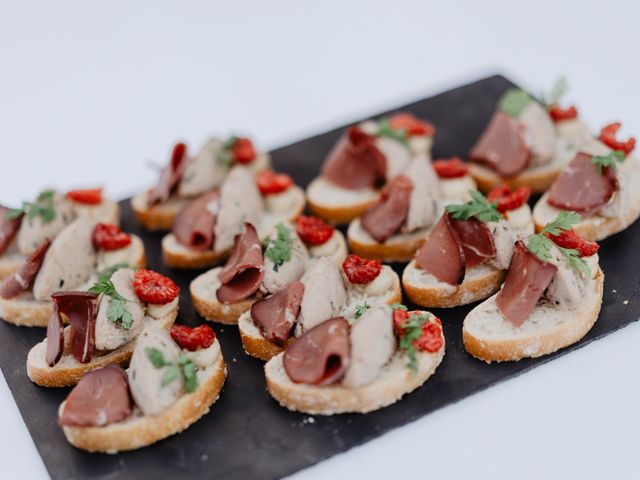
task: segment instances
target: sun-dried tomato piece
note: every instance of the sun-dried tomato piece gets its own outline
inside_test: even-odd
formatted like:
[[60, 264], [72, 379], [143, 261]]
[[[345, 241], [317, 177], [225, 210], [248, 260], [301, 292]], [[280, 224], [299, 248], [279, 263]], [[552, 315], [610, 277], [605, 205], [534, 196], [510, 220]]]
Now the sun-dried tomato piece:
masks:
[[574, 229], [562, 231], [559, 235], [546, 234], [556, 245], [564, 248], [577, 250], [581, 257], [588, 257], [594, 255], [599, 249], [599, 244], [595, 242], [586, 240], [579, 235]]
[[171, 302], [179, 295], [180, 291], [179, 287], [169, 278], [155, 271], [143, 269], [139, 269], [134, 273], [133, 285], [135, 293], [143, 302], [153, 304], [165, 304]]
[[557, 105], [553, 105], [549, 107], [549, 114], [553, 121], [556, 122], [577, 118], [578, 114], [577, 108], [574, 106], [570, 106], [566, 108], [563, 108]]
[[433, 166], [437, 174], [441, 178], [456, 178], [464, 176], [468, 174], [468, 165], [459, 158], [460, 157], [455, 156], [448, 159], [438, 159], [433, 162]]
[[333, 227], [317, 217], [300, 215], [297, 220], [296, 225], [297, 233], [305, 244], [310, 245], [321, 245], [328, 241], [332, 236], [334, 232], [334, 228]]
[[234, 159], [237, 163], [243, 164], [247, 164], [252, 162], [256, 158], [256, 153], [253, 145], [250, 139], [246, 138], [237, 138], [233, 145], [232, 150], [233, 155]]
[[95, 227], [92, 236], [93, 247], [99, 250], [111, 251], [126, 247], [131, 243], [132, 239], [128, 233], [122, 232], [118, 226], [111, 224], [98, 223]]
[[67, 198], [75, 202], [85, 204], [94, 205], [102, 203], [103, 198], [102, 195], [102, 188], [98, 188], [94, 189], [78, 189], [70, 191], [66, 194]]
[[365, 284], [371, 282], [380, 274], [382, 267], [379, 261], [365, 259], [355, 254], [350, 254], [343, 263], [343, 269], [350, 282], [354, 284]]
[[215, 333], [209, 325], [201, 325], [194, 328], [184, 325], [173, 324], [170, 334], [173, 339], [182, 349], [186, 349], [190, 351], [195, 351], [201, 348], [207, 348], [212, 345], [216, 338]]
[[260, 171], [256, 176], [256, 182], [259, 189], [263, 195], [266, 195], [280, 193], [290, 188], [293, 184], [293, 179], [288, 174], [282, 173], [278, 173], [268, 170]]
[[629, 155], [635, 147], [636, 141], [635, 137], [630, 137], [624, 142], [616, 139], [616, 135], [621, 126], [621, 122], [617, 122], [604, 126], [600, 133], [599, 138], [603, 143], [612, 149], [622, 151], [625, 155]]
[[511, 191], [507, 185], [503, 185], [495, 188], [487, 196], [488, 201], [492, 203], [496, 201], [498, 202], [497, 207], [498, 211], [502, 213], [519, 208], [527, 202], [531, 193], [531, 188], [523, 186]]
[[435, 127], [430, 123], [417, 118], [412, 114], [407, 112], [403, 112], [391, 116], [389, 119], [389, 126], [393, 129], [400, 129], [406, 131], [407, 136], [425, 135], [432, 136], [435, 134]]
[[[440, 319], [436, 317], [432, 317], [426, 321], [422, 327], [422, 333], [420, 337], [412, 342], [416, 349], [432, 353], [436, 352], [442, 347], [443, 343], [442, 328]], [[412, 315], [422, 315], [426, 313], [422, 311], [409, 311], [401, 309], [395, 309], [393, 312], [393, 318], [394, 330], [398, 337], [402, 337], [406, 332], [407, 322]]]

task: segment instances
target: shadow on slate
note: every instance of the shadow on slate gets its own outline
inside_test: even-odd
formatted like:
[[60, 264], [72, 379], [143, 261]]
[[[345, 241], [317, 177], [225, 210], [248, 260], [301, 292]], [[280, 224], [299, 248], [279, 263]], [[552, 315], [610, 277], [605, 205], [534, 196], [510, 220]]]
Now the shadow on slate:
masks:
[[[43, 389], [32, 384], [26, 375], [25, 360], [29, 348], [44, 337], [45, 330], [16, 327], [0, 322], [1, 339], [0, 362], [4, 375], [50, 475], [57, 479], [83, 478], [136, 479], [146, 478], [235, 479], [269, 479], [285, 476], [362, 443], [505, 379], [510, 378], [618, 329], [639, 317], [640, 268], [635, 245], [640, 241], [640, 222], [632, 228], [602, 243], [601, 264], [607, 275], [602, 313], [594, 328], [581, 342], [559, 353], [535, 360], [489, 365], [476, 360], [464, 352], [461, 335], [461, 322], [471, 307], [434, 311], [443, 320], [447, 353], [436, 373], [425, 385], [393, 406], [365, 415], [315, 416], [310, 423], [308, 415], [290, 412], [278, 406], [266, 392], [261, 362], [244, 355], [236, 327], [214, 325], [228, 366], [228, 378], [220, 398], [207, 415], [184, 432], [141, 450], [115, 455], [90, 454], [75, 449], [67, 443], [57, 423], [57, 409], [69, 389]], [[513, 84], [501, 76], [494, 76], [403, 107], [433, 122], [438, 128], [434, 149], [434, 158], [466, 154], [485, 126], [501, 93]], [[342, 131], [343, 127], [273, 151], [275, 168], [291, 173], [299, 184], [306, 185], [317, 173], [323, 159]], [[174, 278], [182, 289], [179, 321], [193, 326], [201, 322], [189, 301], [188, 283], [199, 272], [171, 270], [161, 265], [160, 234], [150, 234], [141, 230], [133, 218], [128, 202], [123, 202], [123, 228], [141, 236], [145, 242], [150, 266]]]

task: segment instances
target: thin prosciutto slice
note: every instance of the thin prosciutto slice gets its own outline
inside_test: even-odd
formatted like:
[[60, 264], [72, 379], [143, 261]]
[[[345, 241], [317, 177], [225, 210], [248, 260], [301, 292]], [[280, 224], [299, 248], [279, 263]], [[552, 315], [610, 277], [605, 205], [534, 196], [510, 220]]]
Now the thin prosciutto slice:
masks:
[[253, 225], [245, 223], [244, 232], [235, 236], [233, 250], [228, 260], [219, 275], [221, 285], [216, 292], [218, 301], [226, 304], [238, 302], [247, 298], [257, 291], [264, 277], [264, 262], [261, 242]]
[[[71, 326], [70, 347], [71, 353], [76, 360], [81, 363], [88, 363], [92, 358], [95, 340], [95, 324], [97, 313], [97, 296], [92, 293], [83, 291], [69, 291], [65, 292], [56, 292], [50, 296], [56, 306], [53, 313], [58, 312], [58, 325], [62, 323], [61, 313], [69, 318]], [[48, 330], [47, 335], [49, 341], [49, 332], [56, 341], [52, 342], [51, 348], [59, 343], [59, 329], [55, 327], [56, 323], [50, 319], [49, 324], [54, 326], [54, 330]], [[60, 358], [54, 351], [47, 351], [47, 358]]]
[[386, 160], [384, 154], [376, 147], [375, 137], [366, 133], [358, 127], [351, 127], [345, 136], [341, 138], [329, 154], [322, 170], [322, 175], [337, 186], [349, 189], [368, 188], [378, 187], [384, 182], [386, 169]]
[[472, 267], [480, 264], [496, 255], [496, 250], [491, 232], [486, 224], [473, 218], [466, 220], [459, 220], [451, 219], [450, 223], [457, 235], [458, 240], [464, 251], [465, 267]]
[[23, 216], [25, 215], [22, 214], [16, 218], [10, 219], [6, 217], [10, 209], [0, 205], [0, 255], [4, 254], [7, 249], [20, 228]]
[[482, 164], [490, 168], [503, 177], [508, 178], [516, 176], [528, 167], [531, 155], [524, 138], [526, 127], [517, 120], [503, 112], [498, 111], [493, 116], [488, 126], [470, 152], [469, 159], [474, 162]]
[[40, 268], [51, 243], [50, 239], [45, 239], [37, 248], [34, 253], [30, 255], [20, 268], [0, 284], [0, 297], [7, 299], [12, 298], [25, 291], [31, 287]]
[[286, 373], [293, 382], [314, 385], [328, 385], [340, 379], [344, 374], [349, 364], [350, 356], [349, 324], [345, 318], [339, 317], [327, 320], [313, 328], [304, 334], [284, 352], [283, 362]]
[[168, 165], [162, 170], [158, 184], [149, 191], [147, 198], [147, 206], [152, 207], [157, 204], [165, 202], [177, 187], [181, 179], [187, 164], [187, 149], [185, 143], [178, 143], [174, 146], [171, 157]]
[[438, 222], [416, 254], [415, 258], [418, 266], [435, 277], [438, 281], [453, 285], [458, 285], [463, 282], [465, 274], [465, 253], [459, 239], [456, 231], [452, 225], [452, 219], [449, 213], [445, 213]]
[[585, 153], [578, 153], [556, 180], [549, 191], [548, 203], [558, 209], [582, 212], [588, 215], [595, 212], [609, 201], [618, 188], [618, 183], [614, 172], [609, 168], [604, 168], [600, 173], [597, 166], [592, 161], [592, 156]]
[[283, 344], [289, 337], [295, 322], [298, 316], [304, 292], [304, 285], [299, 281], [295, 281], [290, 283], [282, 290], [276, 294], [259, 301], [253, 304], [251, 310], [251, 316], [254, 322], [266, 339], [277, 344]]
[[216, 219], [215, 208], [211, 208], [219, 201], [220, 196], [219, 191], [215, 190], [201, 195], [194, 200], [181, 211], [175, 219], [172, 231], [179, 243], [193, 250], [202, 251], [209, 249], [213, 245], [214, 235], [214, 227]]
[[399, 231], [402, 226], [405, 222], [408, 214], [411, 194], [413, 187], [412, 181], [404, 175], [397, 175], [383, 190], [380, 202], [370, 208], [362, 215], [361, 220], [362, 226], [377, 242], [382, 243]]
[[552, 280], [557, 271], [557, 267], [550, 263], [542, 261], [528, 249], [522, 241], [518, 241], [515, 245], [512, 258], [503, 288], [497, 295], [496, 302], [498, 309], [506, 320], [518, 327], [528, 318]]

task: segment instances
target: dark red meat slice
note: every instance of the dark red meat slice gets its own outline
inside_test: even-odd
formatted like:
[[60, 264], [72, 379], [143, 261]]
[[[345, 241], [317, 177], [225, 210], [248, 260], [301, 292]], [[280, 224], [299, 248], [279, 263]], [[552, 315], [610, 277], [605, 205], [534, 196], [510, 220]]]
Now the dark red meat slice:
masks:
[[64, 324], [60, 315], [57, 304], [54, 302], [52, 315], [49, 319], [47, 327], [47, 347], [45, 356], [45, 360], [48, 366], [53, 367], [60, 359], [63, 353], [64, 347]]
[[281, 291], [276, 294], [259, 301], [253, 304], [251, 310], [251, 316], [254, 322], [261, 332], [264, 338], [274, 343], [281, 345], [289, 338], [292, 328], [299, 313], [300, 307], [304, 292], [304, 284], [298, 281], [290, 283]]
[[452, 220], [449, 213], [445, 213], [430, 233], [424, 243], [416, 254], [415, 258], [418, 266], [435, 277], [440, 281], [452, 285], [459, 285], [464, 281], [466, 260], [464, 250], [460, 242], [457, 233], [452, 226]]
[[31, 287], [40, 268], [51, 243], [50, 239], [45, 239], [27, 259], [19, 269], [3, 281], [0, 285], [0, 297], [7, 299], [12, 298]]
[[407, 177], [403, 175], [399, 175], [386, 185], [382, 192], [381, 200], [376, 204], [367, 210], [361, 217], [361, 222], [363, 227], [377, 242], [382, 243], [399, 231], [406, 219], [408, 213], [411, 193], [413, 186], [412, 181]]
[[457, 235], [457, 237], [464, 251], [465, 261], [466, 268], [478, 265], [489, 259], [494, 257], [496, 253], [493, 237], [490, 230], [486, 224], [473, 218], [468, 220], [459, 220], [451, 219], [450, 223]]
[[199, 196], [183, 209], [177, 216], [173, 225], [172, 231], [179, 243], [191, 249], [198, 251], [203, 251], [208, 249], [213, 245], [214, 235], [214, 227], [216, 220], [216, 215], [207, 207], [211, 203], [218, 201], [220, 196], [219, 191], [216, 190]]
[[158, 184], [149, 191], [147, 199], [147, 203], [148, 207], [167, 201], [169, 197], [174, 191], [181, 179], [187, 164], [187, 149], [185, 143], [177, 143], [173, 149], [171, 158], [168, 165], [162, 170]]
[[95, 324], [97, 313], [97, 296], [92, 293], [84, 291], [70, 291], [66, 292], [55, 292], [51, 297], [60, 313], [65, 315], [69, 318], [71, 325], [71, 332], [70, 349], [73, 356], [79, 363], [87, 363], [91, 360], [93, 352], [95, 340]]
[[4, 253], [17, 233], [20, 227], [23, 216], [23, 214], [16, 218], [11, 219], [7, 218], [8, 208], [0, 205], [0, 256]]

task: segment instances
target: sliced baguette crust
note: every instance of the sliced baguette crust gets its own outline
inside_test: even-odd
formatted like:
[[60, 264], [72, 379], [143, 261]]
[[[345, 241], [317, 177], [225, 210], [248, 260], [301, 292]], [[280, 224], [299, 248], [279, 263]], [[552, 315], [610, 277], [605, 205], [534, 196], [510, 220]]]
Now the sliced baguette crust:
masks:
[[404, 269], [402, 279], [404, 290], [411, 302], [424, 307], [439, 308], [449, 308], [469, 304], [486, 298], [498, 291], [504, 279], [506, 271], [496, 269], [486, 265], [475, 267], [467, 271], [463, 283], [457, 287], [450, 286], [439, 282], [427, 283], [419, 282], [416, 278], [422, 270], [417, 267], [416, 261], [412, 260]]
[[[335, 186], [330, 184], [321, 177], [316, 177], [307, 188], [307, 199], [310, 210], [317, 216], [325, 220], [330, 223], [339, 225], [348, 223], [360, 216], [372, 205], [379, 199], [379, 193], [374, 190], [357, 195], [353, 195], [352, 191]], [[335, 193], [337, 189], [343, 191], [348, 195], [357, 198], [346, 199], [342, 202], [337, 202]]]
[[[555, 352], [580, 340], [586, 335], [596, 322], [601, 308], [603, 292], [604, 275], [599, 267], [592, 283], [593, 290], [585, 298], [583, 303], [577, 309], [560, 309], [552, 305], [537, 306], [523, 325], [529, 323], [535, 327], [535, 333], [522, 331], [512, 326], [513, 333], [502, 338], [493, 338], [482, 331], [483, 322], [489, 316], [500, 315], [495, 304], [495, 295], [475, 307], [466, 317], [463, 324], [463, 340], [466, 351], [473, 356], [488, 363], [519, 360], [523, 358], [535, 358]], [[544, 315], [553, 315], [553, 328], [541, 327], [537, 325]]]
[[[77, 384], [84, 373], [107, 365], [111, 363], [117, 363], [124, 367], [128, 365], [135, 346], [135, 339], [111, 352], [101, 356], [95, 357], [89, 362], [85, 364], [76, 361], [67, 351], [58, 363], [53, 367], [48, 366], [45, 359], [47, 346], [47, 338], [38, 343], [29, 351], [27, 359], [27, 372], [30, 379], [35, 383], [44, 387], [63, 387]], [[153, 321], [155, 326], [168, 330], [173, 326], [178, 312], [177, 308], [164, 317]], [[71, 327], [65, 327], [67, 331]]]
[[181, 198], [175, 195], [170, 197], [168, 201], [149, 208], [147, 204], [148, 191], [145, 191], [131, 198], [131, 205], [135, 215], [139, 222], [148, 230], [154, 231], [161, 230], [171, 230], [176, 215], [192, 200], [188, 198]]
[[[174, 268], [189, 269], [195, 269], [213, 266], [220, 263], [227, 258], [232, 249], [221, 251], [216, 250], [196, 251], [188, 248], [180, 244], [174, 235], [170, 233], [163, 237], [162, 242], [163, 261], [167, 265]], [[261, 237], [265, 235], [278, 221], [287, 221], [292, 222], [303, 212], [305, 205], [305, 200], [304, 191], [299, 187], [295, 185], [291, 187], [295, 195], [295, 201], [290, 211], [280, 214], [266, 212], [263, 218], [264, 224], [256, 226]], [[275, 217], [280, 217], [276, 220], [275, 221]]]
[[295, 383], [290, 380], [283, 366], [283, 352], [268, 361], [264, 366], [268, 390], [272, 397], [287, 409], [315, 415], [329, 415], [345, 413], [367, 413], [390, 405], [422, 385], [435, 371], [445, 355], [444, 341], [443, 346], [436, 353], [418, 352], [418, 369], [415, 376], [407, 366], [408, 358], [404, 353], [396, 352], [377, 378], [369, 384], [351, 389], [342, 385], [316, 386]]
[[[284, 350], [288, 345], [295, 340], [292, 336], [283, 347], [275, 344], [264, 338], [252, 319], [249, 311], [245, 311], [238, 319], [238, 325], [241, 339], [244, 351], [249, 355], [260, 360], [267, 361]], [[392, 289], [387, 292], [385, 303], [390, 305], [400, 303], [402, 303], [402, 292], [399, 277], [394, 273], [394, 281]], [[370, 298], [364, 300], [371, 301]]]
[[487, 193], [496, 187], [506, 184], [510, 189], [514, 189], [523, 186], [529, 187], [533, 193], [541, 193], [546, 191], [552, 184], [565, 165], [552, 161], [551, 163], [543, 166], [535, 167], [526, 170], [521, 174], [512, 178], [503, 178], [487, 167], [469, 162], [469, 172], [476, 182], [479, 190], [485, 193]]
[[[596, 214], [592, 216], [586, 217], [573, 227], [583, 238], [592, 241], [599, 241], [624, 230], [637, 220], [640, 215], [640, 192], [637, 188], [633, 196], [632, 204], [624, 215], [616, 217], [606, 217]], [[533, 216], [536, 232], [542, 231], [545, 225], [555, 218], [562, 210], [557, 209], [548, 203], [548, 193], [545, 193], [536, 204], [533, 210]]]
[[220, 284], [218, 276], [223, 267], [217, 267], [200, 275], [193, 280], [190, 285], [190, 291], [194, 307], [197, 313], [209, 321], [229, 325], [235, 325], [242, 314], [250, 309], [252, 304], [259, 298], [255, 295], [245, 300], [231, 304], [224, 304], [218, 301], [216, 292]]
[[[51, 301], [36, 301], [30, 291], [21, 294], [11, 299], [5, 299], [0, 297], [0, 318], [6, 322], [19, 326], [36, 327], [42, 327], [46, 328], [49, 319], [52, 313], [52, 305]], [[139, 245], [137, 254], [139, 259], [131, 266], [137, 268], [142, 268], [146, 266], [146, 256], [143, 241], [138, 237], [133, 235], [136, 245]]]
[[191, 394], [185, 394], [175, 403], [161, 414], [156, 416], [145, 416], [137, 415], [124, 421], [112, 424], [105, 427], [63, 427], [64, 434], [71, 444], [80, 449], [95, 452], [113, 453], [141, 448], [185, 430], [209, 411], [211, 406], [216, 402], [222, 389], [227, 373], [225, 362], [221, 353], [215, 363], [203, 371], [203, 375], [199, 377], [200, 383], [196, 391]]
[[406, 262], [411, 260], [428, 235], [429, 229], [425, 228], [409, 234], [399, 234], [393, 236], [383, 243], [379, 243], [375, 240], [363, 229], [360, 219], [358, 218], [351, 222], [348, 228], [347, 235], [348, 244], [351, 251], [363, 257], [378, 260], [384, 262]]

